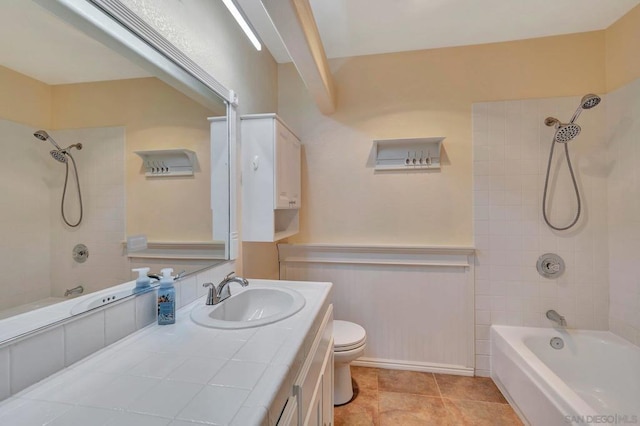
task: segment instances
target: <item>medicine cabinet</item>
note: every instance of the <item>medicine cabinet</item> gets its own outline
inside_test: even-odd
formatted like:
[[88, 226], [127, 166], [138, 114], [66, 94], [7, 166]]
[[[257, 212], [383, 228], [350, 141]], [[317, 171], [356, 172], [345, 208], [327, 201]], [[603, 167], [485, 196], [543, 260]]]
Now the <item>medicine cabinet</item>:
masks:
[[241, 116], [242, 166], [242, 190], [243, 198], [242, 217], [243, 241], [264, 242], [273, 242], [299, 233], [299, 211], [301, 200], [301, 144], [297, 137], [276, 114], [255, 114]]

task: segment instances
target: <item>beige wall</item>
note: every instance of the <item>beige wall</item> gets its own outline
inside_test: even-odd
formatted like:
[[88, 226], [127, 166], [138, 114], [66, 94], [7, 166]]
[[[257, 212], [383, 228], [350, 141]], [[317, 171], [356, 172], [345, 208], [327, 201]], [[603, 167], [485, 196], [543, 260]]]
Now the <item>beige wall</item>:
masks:
[[[126, 127], [126, 221], [127, 235], [146, 234], [151, 241], [210, 241], [212, 237], [212, 219], [210, 205], [210, 169], [209, 124], [206, 117], [226, 114], [222, 102], [218, 111], [211, 111], [155, 78], [145, 78], [92, 83], [53, 86], [54, 107], [52, 118], [52, 127], [58, 129], [117, 126]], [[193, 177], [155, 178], [146, 178], [142, 169], [142, 160], [133, 152], [143, 150], [166, 149], [184, 148], [196, 151], [198, 168]]]
[[51, 86], [5, 67], [0, 66], [0, 117], [8, 120], [41, 128], [45, 128], [49, 127], [51, 118], [52, 99]]
[[606, 88], [608, 92], [616, 89], [640, 77], [640, 56], [638, 53], [638, 46], [640, 46], [640, 5], [633, 9], [606, 30]]
[[[472, 226], [471, 104], [480, 101], [580, 95], [590, 92], [601, 93], [605, 91], [605, 32], [595, 32], [503, 43], [348, 58], [331, 61], [338, 93], [338, 111], [329, 117], [321, 115], [311, 101], [292, 64], [279, 65], [279, 113], [303, 140], [303, 201], [301, 213], [301, 233], [293, 238], [292, 242], [305, 242], [469, 245], [473, 243]], [[444, 164], [440, 172], [411, 172], [376, 173], [368, 164], [373, 139], [423, 137], [444, 135]]]

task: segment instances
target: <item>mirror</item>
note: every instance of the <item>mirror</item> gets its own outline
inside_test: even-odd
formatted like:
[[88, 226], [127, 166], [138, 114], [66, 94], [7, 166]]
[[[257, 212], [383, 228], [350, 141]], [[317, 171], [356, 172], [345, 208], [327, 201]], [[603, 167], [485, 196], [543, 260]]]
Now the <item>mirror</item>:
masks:
[[[228, 177], [228, 158], [211, 165], [212, 143], [228, 153], [227, 103], [213, 92], [200, 96], [185, 95], [145, 69], [63, 21], [37, 3], [23, 0], [3, 0], [0, 4], [0, 82], [0, 138], [5, 155], [0, 156], [1, 249], [0, 320], [111, 287], [135, 279], [130, 269], [148, 265], [153, 273], [166, 266], [192, 273], [228, 258], [229, 204], [212, 209], [212, 173]], [[135, 250], [135, 237], [127, 250], [127, 236], [146, 235], [147, 249]], [[223, 198], [228, 201], [228, 188], [220, 190], [214, 179], [214, 190], [227, 192]]]

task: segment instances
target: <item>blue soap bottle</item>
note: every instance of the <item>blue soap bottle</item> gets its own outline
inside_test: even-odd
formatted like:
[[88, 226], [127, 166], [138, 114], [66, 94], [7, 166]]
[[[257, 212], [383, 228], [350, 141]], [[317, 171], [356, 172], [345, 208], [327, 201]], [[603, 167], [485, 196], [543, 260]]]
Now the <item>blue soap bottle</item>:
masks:
[[150, 287], [151, 281], [147, 274], [151, 268], [145, 267], [141, 268], [132, 269], [132, 271], [137, 272], [139, 275], [136, 281], [134, 292], [142, 292], [148, 290]]
[[175, 324], [175, 295], [174, 280], [171, 274], [174, 270], [171, 268], [161, 269], [162, 277], [159, 284], [158, 295], [158, 324], [160, 325]]

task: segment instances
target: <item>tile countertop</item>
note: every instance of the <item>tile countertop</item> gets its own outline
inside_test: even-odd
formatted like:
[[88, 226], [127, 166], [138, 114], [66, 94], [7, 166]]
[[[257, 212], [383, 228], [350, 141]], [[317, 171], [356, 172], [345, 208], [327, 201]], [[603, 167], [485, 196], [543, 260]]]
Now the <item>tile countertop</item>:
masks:
[[[293, 382], [303, 362], [330, 301], [331, 283], [321, 283], [260, 280], [251, 280], [249, 288], [279, 286], [298, 290], [305, 298], [306, 304], [300, 312], [282, 321], [262, 327], [238, 330], [221, 330], [202, 327], [192, 322], [189, 316], [191, 309], [204, 303], [205, 298], [200, 298], [176, 312], [176, 324], [163, 326], [151, 325], [94, 354], [0, 403], [0, 424], [86, 426], [101, 425], [136, 426], [213, 424], [218, 425], [275, 425], [287, 398], [292, 394]], [[241, 292], [242, 288], [233, 282], [232, 293]]]

